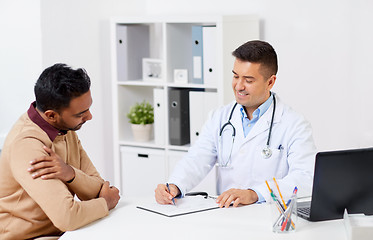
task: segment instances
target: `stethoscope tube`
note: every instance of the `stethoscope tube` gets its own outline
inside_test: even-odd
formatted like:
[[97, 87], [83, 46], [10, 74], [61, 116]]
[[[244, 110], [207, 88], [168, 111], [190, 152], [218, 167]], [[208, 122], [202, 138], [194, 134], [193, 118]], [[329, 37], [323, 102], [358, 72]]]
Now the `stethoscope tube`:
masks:
[[269, 147], [271, 135], [273, 125], [275, 112], [276, 106], [276, 99], [274, 95], [273, 96], [273, 110], [271, 120], [269, 131], [268, 139], [267, 140], [267, 144], [265, 144]]
[[[274, 93], [273, 95], [273, 109], [272, 113], [270, 126], [268, 135], [266, 145], [262, 150], [262, 154], [263, 158], [267, 159], [271, 157], [272, 155], [272, 151], [270, 148], [270, 142], [273, 126], [274, 118], [276, 107], [276, 99]], [[233, 146], [233, 145], [236, 133], [236, 129], [235, 128], [231, 122], [231, 119], [234, 111], [237, 105], [237, 102], [236, 102], [233, 107], [230, 114], [228, 121], [222, 126], [219, 133], [219, 137], [221, 138], [225, 127], [229, 125], [231, 125], [232, 129], [233, 129], [232, 138], [232, 148]], [[227, 165], [229, 160], [224, 164], [221, 166], [225, 166]]]
[[266, 159], [270, 158], [272, 155], [272, 150], [270, 148], [270, 143], [271, 135], [274, 119], [275, 112], [276, 106], [276, 99], [274, 94], [273, 97], [273, 110], [271, 120], [269, 131], [269, 132], [267, 140], [266, 146], [262, 151], [262, 156]]
[[227, 125], [231, 125], [233, 130], [232, 136], [235, 137], [236, 133], [235, 127], [233, 125], [230, 121], [232, 117], [234, 110], [237, 104], [237, 102], [236, 102], [233, 107], [230, 114], [228, 121], [221, 127], [219, 135], [221, 138], [222, 133], [224, 129]]

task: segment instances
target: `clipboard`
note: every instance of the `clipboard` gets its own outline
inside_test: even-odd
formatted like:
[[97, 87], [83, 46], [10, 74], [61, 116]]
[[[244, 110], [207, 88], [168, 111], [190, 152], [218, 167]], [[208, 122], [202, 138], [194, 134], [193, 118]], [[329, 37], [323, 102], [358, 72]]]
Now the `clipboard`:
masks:
[[184, 198], [178, 199], [176, 205], [164, 205], [156, 203], [154, 200], [150, 202], [139, 204], [136, 208], [159, 214], [168, 217], [173, 217], [178, 216], [195, 213], [205, 211], [211, 210], [219, 208], [219, 206], [216, 202], [215, 197], [202, 196], [198, 196], [201, 194], [189, 195], [188, 197], [187, 193]]

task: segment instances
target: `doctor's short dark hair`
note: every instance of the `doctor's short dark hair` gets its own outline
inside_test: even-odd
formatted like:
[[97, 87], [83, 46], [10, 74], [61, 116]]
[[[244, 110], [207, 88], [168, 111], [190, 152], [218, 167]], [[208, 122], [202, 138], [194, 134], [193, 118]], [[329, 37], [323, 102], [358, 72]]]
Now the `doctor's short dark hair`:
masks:
[[62, 63], [58, 63], [45, 69], [41, 74], [35, 85], [34, 90], [35, 95], [36, 99], [36, 107], [40, 110], [44, 112], [48, 110], [53, 110], [57, 112], [65, 108], [69, 107], [70, 102], [73, 98], [78, 97], [89, 91], [91, 82], [89, 77], [86, 71], [82, 68], [74, 69], [67, 65]]
[[243, 44], [231, 53], [233, 56], [242, 61], [247, 61], [253, 63], [257, 63], [261, 64], [261, 73], [266, 79], [273, 75], [277, 75], [278, 68], [277, 55], [273, 47], [268, 43], [264, 41], [256, 40], [252, 40], [254, 41], [249, 41]]

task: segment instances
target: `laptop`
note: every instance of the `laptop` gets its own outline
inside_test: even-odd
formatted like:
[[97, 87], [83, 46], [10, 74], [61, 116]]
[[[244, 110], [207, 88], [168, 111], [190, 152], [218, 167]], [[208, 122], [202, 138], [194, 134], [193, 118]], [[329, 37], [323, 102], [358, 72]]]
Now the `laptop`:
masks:
[[305, 202], [298, 202], [298, 216], [306, 219], [310, 221], [319, 221], [337, 219], [342, 219], [345, 207], [349, 214], [356, 213], [363, 213], [367, 215], [373, 215], [373, 148], [365, 148], [361, 149], [357, 149], [321, 152], [317, 153], [315, 163], [315, 168], [311, 201]]

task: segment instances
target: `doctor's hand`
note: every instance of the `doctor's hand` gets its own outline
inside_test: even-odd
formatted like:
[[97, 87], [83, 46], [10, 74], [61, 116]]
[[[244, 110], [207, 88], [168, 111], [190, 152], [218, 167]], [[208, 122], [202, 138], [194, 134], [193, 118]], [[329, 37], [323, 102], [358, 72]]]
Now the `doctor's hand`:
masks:
[[[176, 196], [180, 194], [180, 190], [179, 189], [176, 185], [172, 184], [169, 184], [170, 192], [168, 190], [167, 186], [164, 184], [158, 184], [157, 188], [155, 190], [155, 197], [156, 201], [160, 204], [173, 204], [172, 199]], [[178, 199], [174, 199], [175, 203], [177, 200]]]
[[246, 190], [242, 189], [233, 189], [233, 188], [224, 192], [218, 197], [216, 201], [221, 209], [223, 207], [228, 208], [233, 201], [233, 207], [237, 207], [239, 204], [246, 205], [254, 203], [258, 201], [258, 196], [255, 191], [254, 191], [250, 189]]
[[67, 164], [62, 160], [60, 156], [56, 154], [53, 150], [43, 145], [43, 149], [48, 153], [48, 156], [43, 156], [30, 161], [30, 166], [27, 170], [31, 175], [33, 179], [40, 177], [44, 180], [49, 179], [59, 179], [65, 182], [70, 181], [75, 178], [75, 172], [72, 167]]

